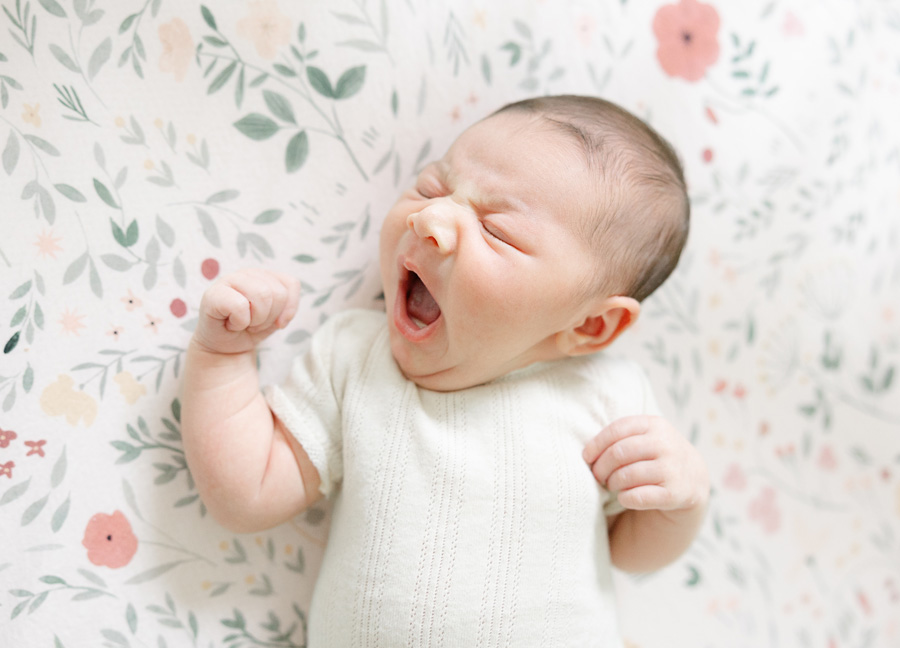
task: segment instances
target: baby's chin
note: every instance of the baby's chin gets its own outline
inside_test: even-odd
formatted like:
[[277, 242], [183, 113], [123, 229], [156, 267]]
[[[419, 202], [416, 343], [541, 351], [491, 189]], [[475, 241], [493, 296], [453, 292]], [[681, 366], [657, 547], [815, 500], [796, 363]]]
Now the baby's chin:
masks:
[[391, 350], [394, 360], [404, 377], [421, 388], [437, 392], [449, 392], [463, 390], [488, 381], [467, 378], [464, 371], [460, 371], [458, 367], [453, 367], [436, 371], [430, 371], [430, 367], [417, 366], [411, 362], [406, 362]]
[[454, 366], [434, 372], [413, 366], [409, 363], [405, 364], [394, 354], [394, 360], [404, 377], [421, 388], [437, 392], [454, 392], [486, 384], [518, 368], [514, 367], [508, 370], [470, 367], [463, 365]]

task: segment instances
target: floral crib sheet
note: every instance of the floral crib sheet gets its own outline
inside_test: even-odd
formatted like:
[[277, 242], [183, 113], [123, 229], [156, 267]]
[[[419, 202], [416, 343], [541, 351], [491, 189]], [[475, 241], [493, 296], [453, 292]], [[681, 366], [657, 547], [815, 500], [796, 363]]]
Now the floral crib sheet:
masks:
[[642, 320], [620, 347], [647, 367], [664, 411], [700, 448], [710, 465], [714, 491], [702, 536], [681, 560], [654, 576], [617, 578], [623, 632], [628, 648], [660, 646], [892, 647], [900, 645], [900, 409], [896, 373], [900, 349], [900, 124], [900, 8], [896, 2], [694, 2], [418, 2], [385, 0], [190, 2], [163, 0], [1, 0], [0, 5], [0, 529], [0, 627], [8, 646], [305, 646], [307, 607], [329, 527], [325, 504], [266, 534], [232, 535], [211, 521], [196, 493], [181, 450], [179, 385], [183, 356], [203, 290], [222, 274], [250, 264], [291, 272], [303, 280], [302, 310], [291, 327], [265, 344], [259, 356], [265, 382], [283, 378], [291, 356], [328, 314], [349, 306], [380, 306], [375, 256], [380, 217], [423, 164], [439, 155], [464, 127], [505, 103], [537, 93], [601, 94], [644, 117], [676, 145], [686, 166], [693, 206], [692, 235], [683, 262], [670, 282], [646, 302]]

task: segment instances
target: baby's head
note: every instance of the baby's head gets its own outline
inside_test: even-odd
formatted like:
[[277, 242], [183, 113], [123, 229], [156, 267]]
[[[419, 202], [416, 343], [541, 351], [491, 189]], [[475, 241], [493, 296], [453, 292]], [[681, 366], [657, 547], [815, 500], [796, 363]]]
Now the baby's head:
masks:
[[581, 150], [594, 181], [590, 198], [585, 195], [585, 212], [580, 222], [583, 236], [597, 255], [597, 271], [585, 288], [586, 294], [604, 291], [642, 301], [661, 285], [675, 268], [688, 236], [690, 209], [682, 167], [672, 146], [643, 121], [617, 105], [596, 97], [564, 95], [528, 99], [505, 106], [494, 114], [518, 112], [539, 119]]
[[463, 132], [442, 159], [428, 165], [388, 213], [381, 233], [381, 264], [392, 351], [403, 373], [421, 386], [437, 390], [454, 390], [479, 384], [535, 362], [588, 353], [605, 348], [638, 317], [640, 301], [654, 290], [674, 269], [687, 235], [688, 205], [681, 168], [671, 148], [644, 123], [611, 103], [587, 97], [548, 97], [524, 101], [506, 107]]

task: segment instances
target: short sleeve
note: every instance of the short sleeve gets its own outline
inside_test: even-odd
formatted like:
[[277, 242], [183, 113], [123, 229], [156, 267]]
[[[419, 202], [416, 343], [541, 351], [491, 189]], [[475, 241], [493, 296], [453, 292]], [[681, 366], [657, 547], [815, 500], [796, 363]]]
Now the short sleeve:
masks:
[[328, 497], [343, 477], [342, 440], [342, 420], [341, 411], [349, 373], [354, 360], [352, 349], [355, 345], [352, 321], [357, 312], [347, 311], [334, 316], [314, 333], [306, 350], [293, 361], [288, 377], [283, 384], [265, 388], [264, 393], [270, 408], [302, 446], [317, 470], [321, 481], [320, 492]]

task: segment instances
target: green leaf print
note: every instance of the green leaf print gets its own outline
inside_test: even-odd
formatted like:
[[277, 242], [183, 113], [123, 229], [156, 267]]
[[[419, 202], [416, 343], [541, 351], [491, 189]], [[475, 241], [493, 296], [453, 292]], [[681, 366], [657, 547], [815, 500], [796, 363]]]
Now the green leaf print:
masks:
[[309, 82], [318, 93], [328, 98], [335, 98], [335, 92], [326, 74], [319, 68], [312, 66], [307, 66], [307, 77]]
[[205, 5], [201, 5], [201, 12], [205, 22], [206, 22], [209, 27], [218, 32], [216, 22], [213, 15], [209, 9]]
[[68, 184], [59, 183], [54, 185], [54, 188], [60, 193], [74, 202], [80, 202], [78, 203], [86, 202], [86, 198], [80, 191]]
[[56, 0], [39, 0], [40, 4], [50, 13], [58, 17], [66, 17], [66, 13]]
[[52, 43], [49, 48], [58, 62], [71, 71], [79, 74], [81, 71], [79, 67], [71, 57], [60, 47]]
[[94, 187], [97, 194], [107, 205], [115, 209], [119, 209], [120, 208], [114, 199], [111, 193], [104, 183], [95, 177], [93, 180]]
[[111, 56], [112, 49], [112, 42], [110, 38], [106, 38], [93, 52], [88, 64], [88, 76], [92, 81]]
[[237, 67], [237, 61], [234, 61], [219, 73], [210, 85], [207, 91], [207, 94], [213, 94], [224, 86], [232, 76]]
[[290, 140], [287, 147], [285, 160], [287, 172], [291, 173], [300, 169], [306, 161], [309, 151], [309, 145], [306, 131], [301, 131]]
[[20, 148], [18, 138], [13, 130], [11, 130], [8, 137], [7, 142], [2, 155], [2, 162], [4, 169], [8, 175], [11, 175], [15, 169], [19, 158]]
[[283, 121], [293, 124], [297, 123], [293, 110], [289, 101], [282, 95], [276, 92], [264, 89], [263, 93], [264, 99], [268, 107], [272, 114]]
[[366, 70], [365, 66], [359, 66], [346, 70], [339, 79], [334, 92], [334, 99], [348, 99], [357, 93], [362, 87], [364, 83]]
[[27, 134], [23, 136], [36, 147], [48, 154], [56, 157], [60, 156], [60, 152], [55, 147], [45, 140], [34, 135]]
[[279, 130], [279, 125], [267, 116], [257, 113], [251, 113], [234, 123], [235, 127], [246, 136], [254, 140], [261, 141], [270, 138]]

